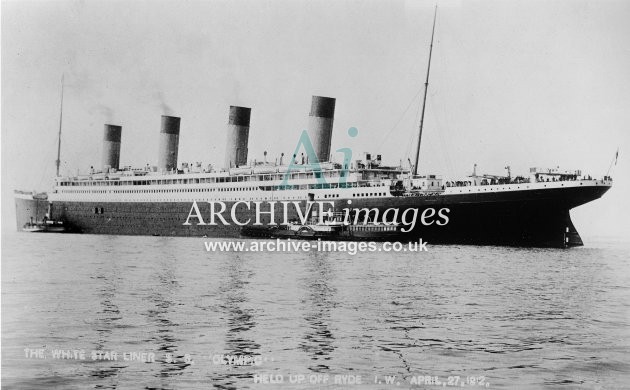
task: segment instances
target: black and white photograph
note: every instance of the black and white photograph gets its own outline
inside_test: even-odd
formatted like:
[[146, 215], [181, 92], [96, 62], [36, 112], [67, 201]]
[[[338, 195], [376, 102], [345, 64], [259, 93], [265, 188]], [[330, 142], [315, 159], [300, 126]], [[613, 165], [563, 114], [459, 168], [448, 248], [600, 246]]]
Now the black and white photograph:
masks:
[[630, 389], [630, 53], [630, 0], [1, 0], [1, 98], [1, 361], [0, 388], [8, 389]]

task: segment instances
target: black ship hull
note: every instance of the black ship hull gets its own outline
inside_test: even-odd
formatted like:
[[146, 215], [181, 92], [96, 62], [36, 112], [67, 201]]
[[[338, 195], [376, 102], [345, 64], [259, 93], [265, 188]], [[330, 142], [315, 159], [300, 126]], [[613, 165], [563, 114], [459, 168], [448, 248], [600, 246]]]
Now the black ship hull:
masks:
[[[418, 221], [412, 230], [397, 238], [401, 240], [415, 240], [419, 238], [434, 244], [456, 244], [559, 247], [584, 245], [571, 220], [569, 211], [575, 207], [601, 197], [611, 186], [605, 185], [589, 185], [582, 187], [553, 188], [480, 193], [440, 194], [425, 196], [402, 196], [375, 198], [353, 198], [350, 207], [347, 199], [334, 199], [335, 211], [342, 211], [345, 207], [378, 209], [381, 213], [390, 208], [398, 208], [401, 212], [409, 208], [417, 208], [420, 214], [426, 208], [449, 208], [449, 222], [441, 227], [434, 223], [426, 227]], [[51, 218], [62, 220], [75, 232], [90, 234], [217, 237], [237, 238], [242, 236], [243, 226], [233, 224], [201, 225], [193, 218], [190, 225], [184, 225], [191, 211], [192, 202], [97, 202], [53, 201], [51, 205]], [[239, 221], [255, 220], [255, 211], [247, 209], [244, 205], [237, 205], [236, 212]], [[210, 205], [200, 199], [197, 203], [203, 217], [210, 216]], [[274, 221], [282, 224], [284, 217], [282, 207], [276, 207]], [[229, 212], [234, 202], [223, 202], [227, 205], [226, 220], [231, 223]], [[270, 216], [263, 213], [261, 220], [264, 226], [270, 222]], [[289, 209], [287, 219], [299, 218], [293, 209]], [[306, 202], [302, 201], [301, 208], [306, 209]]]

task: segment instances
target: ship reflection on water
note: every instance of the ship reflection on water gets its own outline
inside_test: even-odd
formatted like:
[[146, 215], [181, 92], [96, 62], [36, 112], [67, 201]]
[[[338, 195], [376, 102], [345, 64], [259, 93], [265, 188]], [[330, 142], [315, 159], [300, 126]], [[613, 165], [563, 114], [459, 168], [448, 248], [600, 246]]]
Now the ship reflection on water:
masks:
[[337, 305], [334, 300], [336, 291], [331, 285], [334, 281], [334, 274], [329, 263], [330, 259], [320, 254], [311, 254], [307, 261], [307, 275], [303, 280], [305, 295], [302, 299], [302, 303], [305, 307], [304, 319], [308, 325], [302, 340], [299, 345], [300, 349], [308, 354], [314, 365], [309, 366], [309, 370], [315, 372], [325, 372], [330, 369], [329, 361], [331, 360], [331, 355], [335, 348], [333, 343], [335, 339], [330, 328], [332, 322], [331, 312]]
[[[102, 351], [109, 349], [114, 340], [112, 340], [112, 334], [115, 328], [119, 326], [118, 323], [122, 318], [117, 302], [119, 299], [118, 294], [121, 280], [120, 271], [115, 263], [106, 263], [99, 266], [90, 278], [94, 280], [96, 293], [101, 308], [92, 324], [97, 335], [97, 339], [91, 350]], [[116, 379], [120, 372], [127, 365], [122, 365], [117, 362], [108, 367], [104, 367], [96, 361], [89, 375], [97, 379], [103, 380], [108, 379], [109, 383], [102, 385], [102, 388], [110, 388], [114, 389], [118, 387]]]
[[[253, 271], [248, 266], [247, 261], [238, 255], [234, 255], [232, 263], [223, 263], [219, 271], [221, 277], [218, 289], [218, 308], [221, 319], [226, 325], [224, 343], [224, 354], [231, 356], [252, 356], [259, 355], [261, 345], [249, 337], [255, 333], [256, 322], [256, 314], [254, 309], [250, 307], [248, 296], [249, 282], [253, 275]], [[213, 387], [223, 389], [238, 389], [238, 383], [247, 380], [251, 381], [253, 376], [249, 366], [234, 366], [227, 370], [221, 370], [211, 374]]]
[[154, 272], [150, 277], [155, 283], [147, 296], [149, 307], [143, 314], [146, 318], [149, 325], [153, 330], [150, 338], [142, 340], [144, 344], [156, 345], [156, 359], [160, 365], [159, 371], [153, 373], [163, 387], [168, 387], [172, 377], [179, 377], [186, 368], [190, 366], [189, 360], [180, 352], [179, 343], [180, 339], [176, 336], [180, 324], [174, 320], [175, 306], [180, 305], [177, 299], [180, 284], [176, 276], [177, 259], [176, 252], [165, 240], [159, 243], [162, 256], [157, 261], [157, 266], [153, 267]]

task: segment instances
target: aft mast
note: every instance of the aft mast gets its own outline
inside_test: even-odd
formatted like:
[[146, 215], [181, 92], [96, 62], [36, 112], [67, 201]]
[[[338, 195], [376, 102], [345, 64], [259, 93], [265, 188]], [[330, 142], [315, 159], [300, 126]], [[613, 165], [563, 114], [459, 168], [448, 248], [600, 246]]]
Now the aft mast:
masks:
[[435, 7], [433, 24], [430, 48], [426, 78], [423, 103], [420, 122], [418, 139], [416, 152], [415, 161], [413, 172], [414, 176], [418, 174], [418, 168], [423, 127], [423, 123], [424, 119], [426, 104], [426, 100], [428, 89], [429, 78], [431, 62], [432, 52], [437, 11], [437, 4]]
[[63, 109], [63, 100], [64, 80], [64, 76], [62, 73], [61, 84], [61, 96], [60, 113], [59, 126], [58, 135], [58, 139], [57, 158], [55, 162], [56, 164], [56, 176], [59, 177], [60, 163], [60, 158], [61, 136], [62, 127]]

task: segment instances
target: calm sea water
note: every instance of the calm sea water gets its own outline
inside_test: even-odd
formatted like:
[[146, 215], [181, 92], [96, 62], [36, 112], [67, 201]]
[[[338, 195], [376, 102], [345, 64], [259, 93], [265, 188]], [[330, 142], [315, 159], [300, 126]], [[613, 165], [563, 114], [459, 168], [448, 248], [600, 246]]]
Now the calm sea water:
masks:
[[[343, 253], [209, 253], [204, 249], [204, 239], [8, 233], [2, 240], [2, 388], [47, 388], [264, 388], [268, 389], [363, 388], [440, 388], [434, 385], [415, 385], [419, 375], [437, 376], [441, 382], [458, 375], [461, 381], [484, 376], [483, 388], [630, 388], [630, 243], [601, 240], [588, 242], [588, 247], [567, 250], [429, 245], [429, 253], [360, 253], [354, 256]], [[85, 350], [84, 358], [54, 359], [53, 350]], [[224, 364], [225, 355], [256, 358], [255, 365]], [[123, 359], [131, 352], [156, 354], [154, 363]], [[362, 385], [333, 385], [336, 374], [339, 380], [361, 379]], [[102, 357], [116, 360], [92, 360], [91, 351], [110, 352]], [[268, 373], [275, 383], [254, 383]], [[397, 376], [387, 385], [387, 376]], [[40, 348], [44, 358], [36, 356]]]

